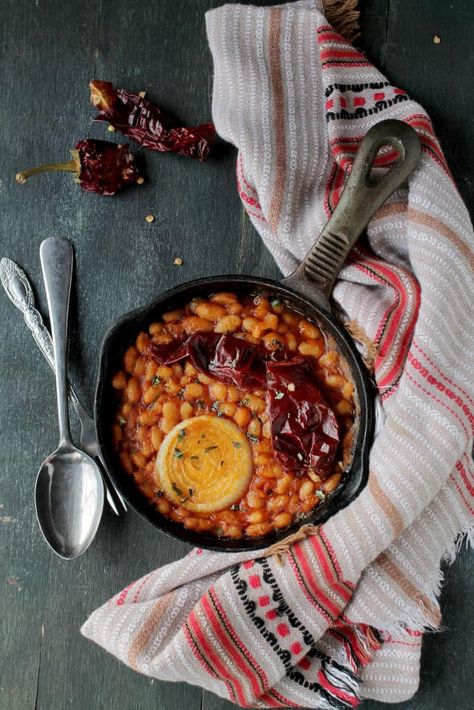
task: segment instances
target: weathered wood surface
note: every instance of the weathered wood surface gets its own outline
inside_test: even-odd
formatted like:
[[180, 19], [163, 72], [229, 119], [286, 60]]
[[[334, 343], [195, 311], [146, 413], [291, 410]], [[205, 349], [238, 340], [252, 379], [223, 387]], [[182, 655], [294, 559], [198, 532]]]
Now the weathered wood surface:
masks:
[[[163, 0], [159, 3], [118, 0], [63, 2], [59, 0], [3, 0], [0, 7], [0, 252], [21, 263], [38, 288], [38, 302], [45, 313], [45, 297], [40, 278], [39, 243], [49, 235], [66, 235], [76, 247], [76, 267], [72, 313], [70, 374], [84, 403], [91, 406], [100, 341], [107, 327], [117, 315], [148, 301], [153, 295], [179, 282], [202, 275], [239, 271], [275, 277], [277, 270], [242, 211], [234, 183], [234, 153], [228, 148], [204, 166], [176, 156], [146, 155], [148, 183], [114, 200], [83, 193], [67, 175], [44, 176], [20, 188], [12, 179], [17, 170], [45, 160], [64, 160], [77, 139], [88, 136], [110, 137], [101, 126], [91, 126], [87, 86], [90, 77], [104, 78], [131, 89], [144, 90], [189, 122], [209, 119], [212, 72], [202, 13], [217, 0]], [[39, 464], [57, 442], [53, 381], [18, 313], [0, 293], [2, 336], [0, 343], [1, 448], [0, 453], [0, 710], [104, 709], [221, 710], [232, 705], [190, 686], [153, 682], [125, 668], [79, 635], [78, 629], [91, 610], [131, 580], [185, 553], [186, 545], [165, 538], [132, 513], [118, 521], [107, 510], [97, 539], [88, 553], [75, 562], [66, 563], [53, 556], [40, 537], [35, 518], [33, 500], [34, 478]], [[363, 4], [364, 47], [390, 78], [404, 86], [430, 110], [463, 196], [472, 206], [473, 118], [471, 43], [473, 12], [470, 0], [441, 1], [367, 0]], [[420, 694], [402, 707], [412, 710], [440, 710], [469, 707], [474, 689], [472, 679], [473, 622], [470, 604], [474, 591], [471, 558], [463, 551], [456, 565], [448, 570], [443, 600], [445, 633], [426, 639]], [[157, 217], [151, 226], [143, 219], [150, 212]], [[177, 255], [185, 261], [180, 269], [172, 264]], [[441, 36], [441, 45], [432, 44], [433, 34]]]

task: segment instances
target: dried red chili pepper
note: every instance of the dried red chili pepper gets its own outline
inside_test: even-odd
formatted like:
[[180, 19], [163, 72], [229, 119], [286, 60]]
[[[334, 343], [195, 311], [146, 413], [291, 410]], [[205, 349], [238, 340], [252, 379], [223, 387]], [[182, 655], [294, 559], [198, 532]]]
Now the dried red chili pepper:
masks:
[[116, 129], [149, 149], [162, 152], [172, 152], [204, 160], [207, 156], [216, 136], [214, 125], [209, 123], [189, 128], [181, 126], [172, 118], [150, 101], [140, 96], [121, 89], [117, 89], [109, 82], [95, 80], [90, 82], [91, 102], [99, 111], [95, 120], [106, 121]]
[[208, 332], [199, 332], [190, 336], [186, 336], [174, 340], [168, 344], [159, 345], [152, 343], [150, 347], [151, 354], [162, 364], [171, 364], [187, 357], [198, 370], [205, 374], [213, 376], [226, 383], [244, 387], [259, 386], [265, 385], [266, 379], [264, 359], [270, 355], [263, 346], [257, 346], [234, 336]]
[[271, 423], [272, 442], [278, 461], [288, 469], [313, 469], [324, 480], [331, 471], [339, 443], [339, 427], [334, 413], [324, 399], [315, 380], [313, 368], [308, 358], [297, 357], [290, 360], [266, 363], [268, 395], [269, 399], [268, 407]]
[[112, 195], [132, 183], [142, 184], [144, 180], [136, 167], [133, 154], [128, 150], [128, 145], [119, 145], [105, 141], [90, 139], [85, 139], [76, 144], [75, 149], [71, 151], [72, 159], [66, 162], [46, 164], [20, 172], [16, 176], [16, 181], [22, 185], [30, 176], [47, 171], [63, 171], [73, 173], [76, 180], [84, 190], [104, 195]]

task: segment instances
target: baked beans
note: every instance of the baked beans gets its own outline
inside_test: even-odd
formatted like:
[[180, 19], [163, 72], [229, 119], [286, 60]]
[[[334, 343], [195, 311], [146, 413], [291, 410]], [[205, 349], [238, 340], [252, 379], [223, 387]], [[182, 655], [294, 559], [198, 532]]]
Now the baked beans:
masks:
[[[264, 536], [272, 531], [287, 528], [296, 520], [312, 511], [326, 496], [337, 488], [351, 456], [354, 415], [354, 388], [340, 355], [318, 326], [286, 307], [277, 299], [272, 300], [262, 296], [240, 298], [234, 293], [221, 292], [211, 295], [208, 299], [196, 298], [184, 307], [165, 313], [144, 332], [140, 333], [123, 355], [121, 368], [111, 380], [117, 398], [112, 428], [112, 439], [121, 466], [160, 514], [191, 529], [233, 539]], [[333, 409], [340, 428], [340, 444], [332, 472], [322, 481], [315, 471], [286, 471], [276, 459], [272, 444], [265, 389], [258, 387], [248, 389], [226, 384], [198, 371], [188, 359], [171, 365], [160, 365], [150, 352], [150, 344], [166, 344], [183, 335], [202, 331], [230, 334], [253, 343], [262, 343], [269, 351], [282, 347], [313, 359], [316, 377], [321, 390]], [[164, 438], [178, 423], [204, 414], [231, 418], [248, 439], [252, 455], [253, 472], [247, 492], [238, 502], [225, 509], [210, 513], [196, 513], [168, 499], [159, 486], [156, 470], [156, 458]]]

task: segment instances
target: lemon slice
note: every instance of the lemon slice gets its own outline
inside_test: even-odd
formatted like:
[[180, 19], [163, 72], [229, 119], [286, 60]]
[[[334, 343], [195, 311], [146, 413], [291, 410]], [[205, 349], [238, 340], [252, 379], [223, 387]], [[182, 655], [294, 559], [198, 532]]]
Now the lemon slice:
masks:
[[169, 432], [161, 444], [156, 463], [156, 472], [159, 485], [169, 500], [179, 504], [190, 511], [208, 513], [223, 509], [241, 499], [248, 487], [252, 474], [252, 463], [250, 447], [246, 436], [231, 419], [209, 415], [204, 415], [191, 418], [178, 424]]

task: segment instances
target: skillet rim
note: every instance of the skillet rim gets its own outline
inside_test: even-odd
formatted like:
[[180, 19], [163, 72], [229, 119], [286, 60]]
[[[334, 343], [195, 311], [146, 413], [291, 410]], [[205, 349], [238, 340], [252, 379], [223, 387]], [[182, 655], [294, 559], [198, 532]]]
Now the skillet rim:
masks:
[[[325, 309], [321, 302], [321, 296], [316, 286], [314, 299], [306, 292], [302, 293], [284, 283], [271, 279], [253, 276], [229, 274], [198, 278], [184, 283], [167, 290], [147, 304], [124, 314], [115, 320], [106, 332], [101, 345], [99, 369], [94, 400], [94, 412], [97, 440], [101, 457], [108, 474], [130, 507], [150, 524], [168, 536], [204, 549], [226, 552], [238, 552], [264, 549], [282, 540], [306, 523], [321, 524], [351, 503], [366, 488], [369, 472], [369, 452], [373, 437], [375, 420], [373, 387], [354, 343], [338, 318], [331, 312], [329, 303]], [[244, 538], [237, 540], [222, 538], [189, 530], [163, 516], [152, 506], [126, 473], [121, 470], [111, 446], [103, 419], [107, 410], [106, 399], [112, 367], [132, 340], [132, 335], [123, 337], [123, 329], [139, 333], [152, 313], [174, 299], [183, 300], [188, 292], [201, 289], [217, 290], [230, 289], [231, 282], [237, 290], [245, 286], [276, 292], [302, 304], [314, 314], [313, 318], [322, 321], [335, 338], [348, 362], [359, 400], [359, 424], [352, 465], [337, 489], [311, 513], [297, 521], [289, 528], [261, 538]]]

